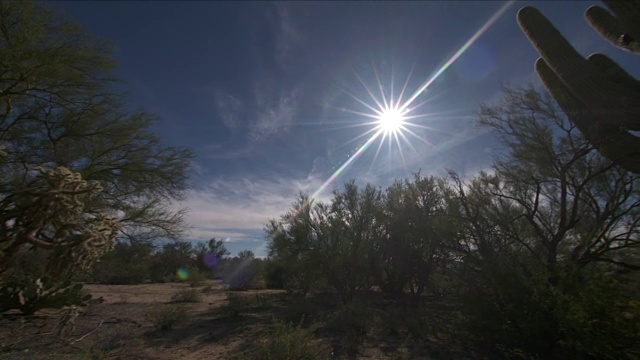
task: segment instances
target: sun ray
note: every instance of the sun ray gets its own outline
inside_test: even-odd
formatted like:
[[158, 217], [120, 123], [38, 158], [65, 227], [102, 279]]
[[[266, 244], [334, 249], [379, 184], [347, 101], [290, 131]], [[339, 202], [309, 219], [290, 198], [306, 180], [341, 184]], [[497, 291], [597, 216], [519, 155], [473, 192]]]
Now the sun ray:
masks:
[[372, 66], [376, 81], [378, 85], [383, 103], [385, 107], [380, 107], [383, 109], [382, 112], [386, 111], [390, 108], [385, 95], [382, 83], [379, 76], [378, 72], [375, 66], [375, 65], [372, 64]]
[[373, 159], [369, 167], [368, 173], [370, 174], [377, 159], [380, 151], [384, 143], [385, 142], [381, 141], [378, 144], [378, 146]]
[[414, 62], [411, 67], [408, 73], [407, 77], [400, 93], [398, 97], [397, 104], [402, 103], [402, 100], [404, 96], [404, 94], [408, 86], [408, 84], [413, 73], [415, 66], [415, 62]]
[[385, 109], [385, 105], [382, 104], [375, 96], [371, 90], [361, 77], [356, 73], [355, 75], [362, 85], [368, 94], [372, 99], [378, 108], [375, 108], [368, 104], [364, 105], [369, 108], [375, 113], [379, 114], [381, 110], [379, 109]]
[[380, 129], [375, 134], [368, 139], [358, 150], [333, 173], [312, 195], [311, 198], [317, 198], [320, 193], [330, 184], [356, 159], [361, 156], [364, 151], [368, 148], [370, 144], [374, 142], [382, 132]]
[[363, 85], [378, 107], [379, 108], [376, 108], [362, 100], [356, 96], [345, 90], [343, 90], [344, 92], [355, 100], [369, 109], [375, 113], [379, 113], [379, 109], [383, 107], [382, 106], [377, 100], [371, 92], [363, 81], [359, 78], [357, 74], [356, 75]]
[[[402, 161], [403, 167], [406, 168], [406, 163], [403, 151], [399, 140], [398, 135], [401, 132], [397, 131], [399, 132], [394, 132], [393, 135]], [[388, 142], [391, 143], [391, 142], [392, 141]]]

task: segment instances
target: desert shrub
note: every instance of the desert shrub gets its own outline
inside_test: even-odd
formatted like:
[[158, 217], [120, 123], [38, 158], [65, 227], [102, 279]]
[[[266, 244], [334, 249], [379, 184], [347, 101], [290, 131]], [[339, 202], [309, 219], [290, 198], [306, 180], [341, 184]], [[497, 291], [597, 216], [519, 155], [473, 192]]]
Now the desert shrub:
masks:
[[209, 275], [205, 272], [195, 268], [191, 270], [193, 271], [189, 271], [189, 276], [187, 280], [190, 284], [190, 286], [194, 287], [197, 286], [201, 286], [203, 282], [209, 279]]
[[301, 325], [295, 326], [282, 322], [275, 322], [272, 327], [271, 332], [267, 339], [258, 343], [254, 352], [251, 358], [265, 360], [304, 360], [329, 359], [331, 355], [329, 349], [312, 336], [310, 331], [302, 328]]
[[636, 341], [638, 334], [637, 320], [628, 319], [631, 304], [624, 288], [614, 282], [609, 282], [597, 276], [587, 278], [584, 274], [568, 273], [558, 279], [556, 285], [550, 287], [545, 277], [527, 278], [513, 270], [501, 276], [494, 274], [490, 291], [475, 289], [469, 290], [465, 312], [468, 316], [469, 332], [479, 337], [481, 348], [488, 352], [495, 352], [497, 347], [502, 349], [519, 350], [538, 358], [627, 359], [632, 358], [628, 354], [639, 349]]
[[99, 263], [95, 268], [90, 278], [91, 282], [106, 284], [121, 285], [130, 285], [143, 283], [148, 277], [148, 266], [145, 264], [137, 262], [139, 263], [122, 263], [117, 266], [109, 266], [113, 264], [106, 264]]
[[372, 328], [375, 318], [375, 313], [372, 308], [360, 301], [356, 301], [340, 306], [327, 323], [327, 327], [331, 332], [345, 335], [351, 339], [355, 339], [367, 334]]
[[224, 315], [229, 316], [236, 317], [240, 316], [249, 309], [255, 304], [254, 300], [250, 297], [235, 293], [231, 292], [226, 292], [227, 303], [219, 309]]
[[284, 289], [286, 276], [286, 267], [280, 262], [272, 260], [265, 261], [264, 274], [265, 286], [269, 289]]
[[184, 289], [178, 291], [171, 296], [171, 302], [176, 303], [195, 303], [200, 301], [202, 296], [200, 292], [195, 289]]
[[267, 288], [266, 283], [266, 282], [263, 276], [255, 276], [249, 284], [248, 289], [251, 290], [263, 290]]
[[255, 278], [256, 272], [254, 268], [253, 258], [243, 259], [234, 258], [228, 265], [227, 272], [224, 276], [223, 279], [229, 290], [248, 290]]
[[134, 245], [123, 242], [118, 242], [112, 251], [106, 254], [99, 263], [94, 266], [88, 277], [88, 281], [97, 283], [126, 285], [133, 284], [139, 284], [149, 279], [150, 273], [152, 245], [143, 243]]
[[119, 355], [123, 355], [132, 341], [140, 342], [142, 340], [136, 338], [135, 332], [136, 332], [135, 326], [131, 324], [122, 324], [118, 326], [101, 329], [104, 331], [98, 331], [95, 339], [89, 348], [84, 354], [85, 358], [94, 359], [105, 359]]
[[145, 319], [153, 325], [157, 330], [162, 331], [167, 331], [172, 330], [175, 325], [180, 321], [184, 319], [187, 313], [185, 308], [182, 306], [171, 305], [167, 305], [159, 308], [148, 311], [145, 315]]
[[208, 294], [213, 292], [214, 290], [212, 286], [211, 285], [207, 285], [201, 289], [201, 292], [204, 294]]
[[273, 304], [272, 299], [269, 295], [261, 294], [255, 294], [255, 306], [258, 308], [263, 309], [271, 307]]
[[282, 319], [288, 322], [297, 323], [308, 321], [314, 317], [318, 311], [318, 306], [314, 301], [303, 298], [295, 297], [290, 299], [290, 302], [286, 306], [282, 315]]

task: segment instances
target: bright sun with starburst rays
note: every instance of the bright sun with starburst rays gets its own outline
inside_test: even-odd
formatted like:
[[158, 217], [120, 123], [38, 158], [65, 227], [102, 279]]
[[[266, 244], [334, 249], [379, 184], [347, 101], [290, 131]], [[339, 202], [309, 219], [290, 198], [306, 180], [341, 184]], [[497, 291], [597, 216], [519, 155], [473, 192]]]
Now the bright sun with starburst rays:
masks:
[[381, 130], [388, 135], [394, 134], [403, 130], [404, 130], [406, 110], [402, 110], [398, 107], [393, 107], [387, 108], [376, 112], [378, 117], [377, 123], [377, 127]]
[[344, 90], [347, 95], [367, 109], [366, 111], [341, 110], [362, 117], [373, 119], [369, 122], [362, 122], [354, 126], [368, 126], [370, 129], [350, 141], [356, 141], [364, 137], [369, 137], [311, 196], [315, 198], [372, 145], [379, 138], [378, 146], [373, 159], [372, 166], [376, 161], [383, 143], [387, 142], [391, 152], [392, 142], [396, 144], [403, 164], [405, 160], [402, 143], [412, 150], [416, 155], [420, 156], [411, 141], [416, 139], [438, 152], [439, 149], [427, 141], [423, 136], [424, 131], [413, 131], [418, 129], [435, 130], [424, 125], [424, 121], [415, 121], [429, 117], [428, 113], [415, 114], [415, 110], [434, 98], [429, 99], [419, 104], [413, 104], [430, 86], [445, 71], [484, 33], [498, 20], [515, 1], [509, 1], [504, 4], [448, 59], [410, 96], [404, 100], [405, 93], [411, 76], [412, 71], [410, 71], [399, 95], [394, 94], [394, 85], [393, 72], [388, 86], [389, 92], [384, 91], [384, 87], [374, 67], [375, 79], [379, 89], [378, 97], [361, 77], [356, 75], [369, 96], [369, 101], [364, 100], [366, 96], [362, 98], [348, 91]]

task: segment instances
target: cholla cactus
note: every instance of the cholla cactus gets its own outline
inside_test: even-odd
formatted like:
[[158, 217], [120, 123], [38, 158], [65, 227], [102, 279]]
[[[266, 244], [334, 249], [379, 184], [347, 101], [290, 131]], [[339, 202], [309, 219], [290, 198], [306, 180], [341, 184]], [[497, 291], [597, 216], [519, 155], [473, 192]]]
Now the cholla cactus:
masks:
[[32, 314], [43, 308], [58, 308], [62, 309], [69, 306], [85, 305], [91, 298], [91, 296], [82, 294], [82, 284], [74, 284], [70, 281], [57, 282], [47, 277], [42, 277], [29, 282], [21, 281], [11, 281], [0, 286], [0, 311], [4, 312], [11, 309], [16, 309], [25, 314]]
[[[601, 54], [593, 54], [586, 59], [581, 56], [549, 21], [536, 8], [526, 7], [519, 11], [517, 16], [519, 24], [525, 34], [541, 55], [534, 66], [543, 83], [567, 115], [588, 141], [596, 147], [601, 154], [626, 169], [640, 174], [640, 138], [629, 132], [631, 130], [640, 130], [640, 83], [611, 59]], [[640, 54], [640, 0], [613, 1], [604, 1], [614, 14], [598, 6], [591, 7], [586, 11], [585, 16], [592, 27], [617, 47]]]
[[28, 247], [47, 250], [49, 254], [46, 269], [48, 277], [44, 279], [29, 280], [29, 276], [20, 280], [4, 279], [0, 285], [0, 295], [5, 298], [2, 304], [6, 311], [7, 306], [30, 312], [43, 307], [61, 307], [80, 302], [71, 300], [79, 295], [80, 288], [65, 281], [75, 271], [86, 270], [112, 248], [120, 226], [117, 219], [104, 213], [91, 214], [86, 211], [84, 203], [96, 196], [102, 189], [100, 185], [83, 180], [80, 174], [73, 172], [66, 168], [47, 169], [41, 167], [34, 169], [36, 175], [26, 186], [15, 189], [0, 202], [0, 273], [11, 268], [13, 259], [18, 252]]
[[0, 264], [4, 265], [0, 270], [6, 269], [12, 253], [25, 244], [53, 251], [57, 270], [63, 270], [64, 267], [85, 269], [100, 258], [103, 254], [111, 249], [119, 228], [117, 219], [104, 213], [86, 214], [84, 202], [96, 196], [101, 190], [101, 185], [94, 183], [86, 183], [79, 174], [62, 167], [47, 169], [39, 167], [35, 169], [37, 176], [26, 188], [16, 190], [0, 202], [3, 225], [0, 241], [1, 256]]

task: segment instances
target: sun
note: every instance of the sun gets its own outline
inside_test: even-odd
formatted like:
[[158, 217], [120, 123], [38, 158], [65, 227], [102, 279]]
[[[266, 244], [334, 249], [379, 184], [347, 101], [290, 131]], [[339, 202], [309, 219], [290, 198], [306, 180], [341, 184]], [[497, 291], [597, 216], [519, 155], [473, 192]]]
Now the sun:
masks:
[[397, 108], [390, 108], [378, 112], [377, 121], [377, 128], [381, 130], [386, 134], [394, 134], [401, 131], [406, 123], [407, 118], [405, 117], [406, 111], [402, 111]]

